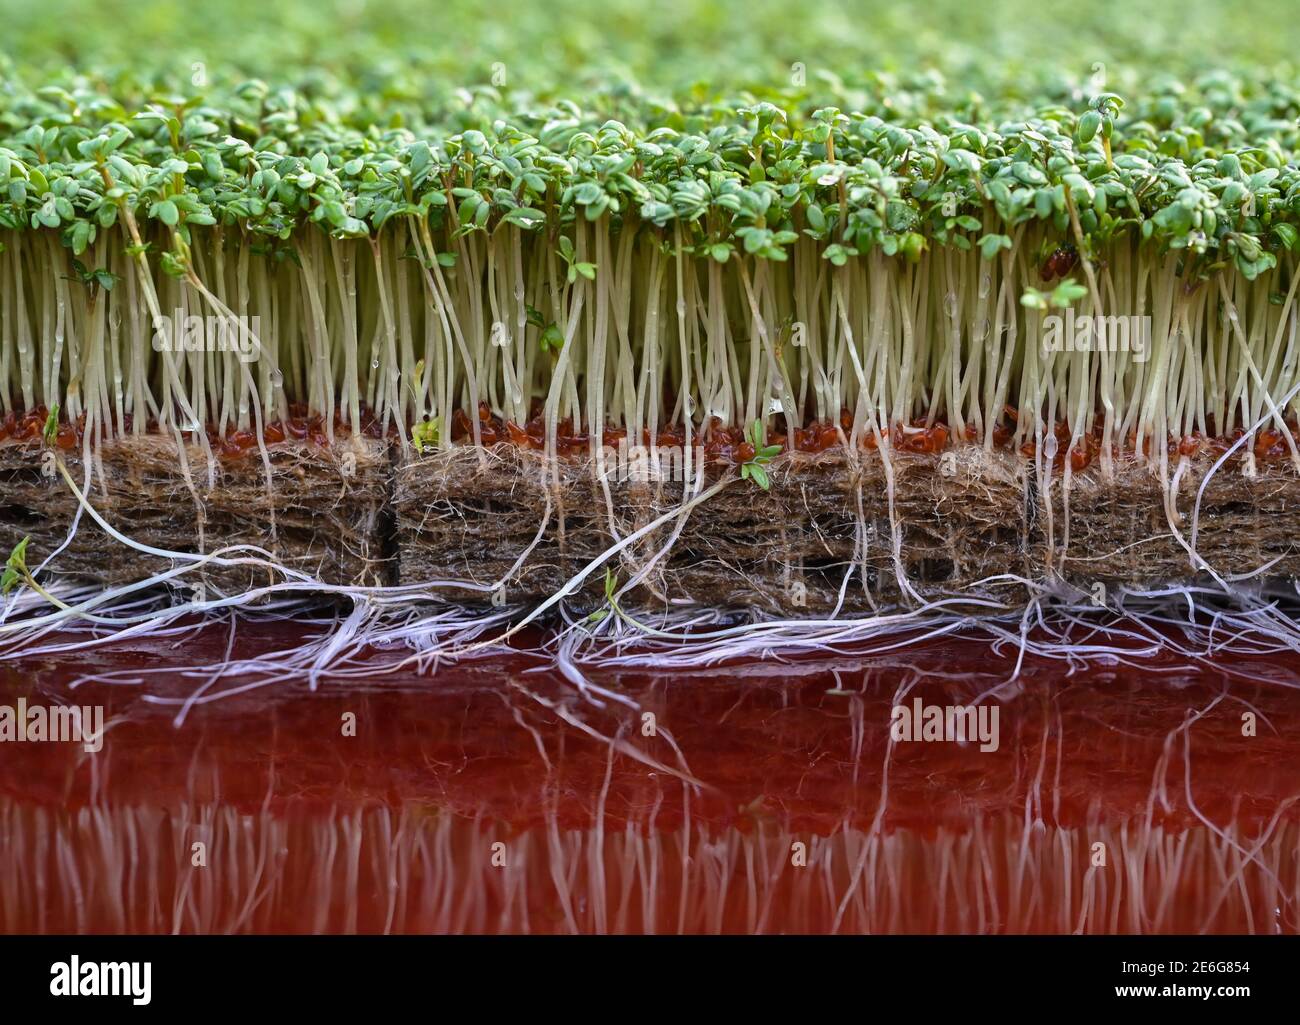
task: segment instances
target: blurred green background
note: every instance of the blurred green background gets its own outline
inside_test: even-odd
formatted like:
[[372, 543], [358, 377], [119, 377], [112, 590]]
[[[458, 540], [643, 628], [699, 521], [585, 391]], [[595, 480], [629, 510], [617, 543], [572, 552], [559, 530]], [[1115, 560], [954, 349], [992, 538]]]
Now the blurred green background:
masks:
[[490, 85], [543, 97], [585, 96], [594, 88], [622, 84], [679, 97], [754, 87], [786, 87], [801, 71], [812, 89], [829, 78], [850, 87], [887, 75], [942, 74], [948, 83], [1009, 96], [1054, 80], [1088, 81], [1104, 63], [1110, 88], [1132, 88], [1152, 74], [1192, 75], [1205, 68], [1276, 68], [1278, 78], [1290, 80], [1300, 41], [1296, 4], [1271, 0], [1227, 4], [1205, 0], [1104, 0], [1057, 5], [1010, 0], [934, 0], [925, 3], [848, 0], [802, 5], [782, 0], [499, 0], [493, 3], [356, 0], [229, 0], [95, 5], [71, 0], [0, 0], [0, 49], [5, 77], [53, 76], [82, 68], [184, 88], [201, 65], [204, 77], [217, 81], [256, 76], [272, 82], [316, 73], [324, 90], [333, 79], [391, 93], [396, 100], [435, 87]]

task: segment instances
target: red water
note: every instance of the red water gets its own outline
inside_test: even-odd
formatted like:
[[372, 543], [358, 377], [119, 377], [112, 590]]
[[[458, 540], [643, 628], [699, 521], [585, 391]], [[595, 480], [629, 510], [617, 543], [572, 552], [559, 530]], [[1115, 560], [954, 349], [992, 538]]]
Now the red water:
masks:
[[[1014, 659], [973, 640], [938, 640], [887, 658], [822, 658], [678, 674], [592, 674], [628, 701], [595, 706], [549, 670], [535, 652], [348, 683], [277, 684], [190, 708], [178, 725], [176, 703], [206, 682], [178, 670], [223, 659], [229, 631], [213, 626], [178, 641], [124, 642], [93, 652], [0, 664], [0, 702], [103, 704], [109, 725], [103, 750], [93, 756], [74, 743], [0, 743], [0, 913], [7, 931], [711, 931], [865, 929], [897, 931], [1227, 930], [1293, 932], [1300, 928], [1300, 690], [1300, 666], [1266, 656], [1208, 668], [1165, 660], [1067, 673], [1061, 662], [1031, 657], [1011, 684]], [[999, 712], [998, 750], [981, 752], [978, 743], [889, 742], [894, 704], [966, 705], [981, 697]], [[235, 654], [280, 649], [299, 627], [243, 624]], [[136, 683], [73, 685], [86, 674], [173, 666], [179, 673]], [[207, 844], [205, 865], [193, 864], [193, 842]], [[208, 693], [237, 688], [241, 681], [223, 678]], [[374, 652], [376, 667], [397, 656]]]

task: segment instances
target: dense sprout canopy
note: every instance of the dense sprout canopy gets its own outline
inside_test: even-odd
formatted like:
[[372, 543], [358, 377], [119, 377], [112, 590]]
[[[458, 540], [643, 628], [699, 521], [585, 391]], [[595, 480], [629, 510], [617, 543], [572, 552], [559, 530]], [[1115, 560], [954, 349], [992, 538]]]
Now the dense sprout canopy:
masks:
[[1300, 76], [1283, 63], [1297, 35], [1283, 4], [1227, 9], [1207, 2], [1156, 7], [1107, 2], [1064, 11], [1024, 10], [1009, 4], [825, 5], [806, 11], [771, 2], [605, 4], [414, 4], [265, 5], [229, 0], [197, 7], [143, 5], [86, 12], [59, 2], [7, 10], [0, 101], [0, 228], [56, 230], [77, 255], [125, 211], [171, 229], [162, 269], [184, 274], [191, 227], [223, 225], [262, 239], [268, 254], [307, 222], [338, 237], [375, 236], [394, 217], [420, 216], [451, 233], [492, 232], [504, 224], [559, 235], [574, 218], [661, 229], [700, 255], [724, 262], [739, 253], [781, 261], [801, 234], [823, 241], [825, 258], [837, 263], [874, 249], [907, 260], [938, 244], [997, 254], [1017, 225], [1041, 220], [1066, 233], [1072, 206], [1091, 246], [1133, 233], [1164, 249], [1187, 250], [1190, 274], [1205, 275], [1232, 264], [1253, 279], [1300, 239], [1296, 159]]

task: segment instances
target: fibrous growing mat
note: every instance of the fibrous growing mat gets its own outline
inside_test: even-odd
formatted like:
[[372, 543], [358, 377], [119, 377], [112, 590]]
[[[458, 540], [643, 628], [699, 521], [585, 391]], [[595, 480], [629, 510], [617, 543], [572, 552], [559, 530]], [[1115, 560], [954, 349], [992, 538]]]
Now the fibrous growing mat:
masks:
[[[92, 457], [90, 503], [109, 523], [151, 549], [216, 554], [238, 545], [255, 545], [285, 567], [330, 585], [379, 586], [436, 581], [450, 600], [504, 604], [544, 600], [602, 557], [626, 578], [639, 574], [635, 599], [649, 605], [749, 606], [791, 616], [867, 610], [924, 595], [987, 591], [1013, 595], [1019, 582], [1059, 579], [1085, 591], [1098, 584], [1153, 588], [1204, 577], [1189, 548], [1195, 521], [1197, 555], [1223, 575], [1247, 575], [1263, 566], [1272, 579], [1300, 574], [1300, 555], [1293, 529], [1300, 484], [1290, 466], [1270, 467], [1248, 478], [1235, 466], [1209, 477], [1211, 457], [1189, 460], [1171, 492], [1150, 468], [1133, 459], [1123, 462], [1109, 478], [1096, 470], [1037, 483], [1032, 462], [967, 445], [940, 455], [896, 455], [887, 470], [878, 454], [835, 451], [777, 457], [768, 467], [770, 486], [760, 501], [741, 480], [693, 508], [683, 508], [701, 488], [659, 476], [653, 464], [620, 477], [615, 464], [584, 456], [554, 463], [538, 452], [503, 443], [483, 450], [467, 445], [402, 459], [398, 446], [365, 437], [332, 448], [284, 441], [267, 447], [267, 465], [255, 454], [216, 462], [212, 477], [198, 445], [185, 446], [183, 470], [177, 445], [155, 435], [112, 442]], [[79, 503], [39, 444], [0, 444], [0, 546], [11, 548], [26, 536], [39, 554], [59, 550], [79, 514]], [[131, 583], [168, 569], [168, 558], [131, 551], [82, 512], [72, 539], [53, 564], [59, 573], [108, 584]], [[280, 576], [264, 565], [201, 566], [197, 577], [225, 593], [273, 584]], [[81, 487], [86, 467], [73, 457], [66, 468]], [[593, 574], [583, 589], [599, 595], [602, 578]]]

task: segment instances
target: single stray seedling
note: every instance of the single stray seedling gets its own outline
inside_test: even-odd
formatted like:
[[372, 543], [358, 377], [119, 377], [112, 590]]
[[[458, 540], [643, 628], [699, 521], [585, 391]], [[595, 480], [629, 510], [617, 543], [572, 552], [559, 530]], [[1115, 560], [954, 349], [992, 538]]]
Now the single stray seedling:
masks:
[[782, 450], [779, 445], [766, 445], [762, 422], [756, 419], [751, 425], [748, 439], [754, 450], [754, 456], [741, 466], [741, 478], [752, 480], [765, 491], [770, 490], [770, 479], [764, 467]]
[[431, 418], [426, 417], [412, 427], [412, 440], [417, 452], [422, 454], [426, 448], [432, 449], [438, 446], [440, 439], [440, 418]]
[[13, 549], [7, 560], [4, 571], [0, 578], [0, 595], [7, 595], [27, 574], [25, 562], [25, 552], [31, 537], [25, 537]]
[[58, 416], [60, 407], [58, 403], [54, 403], [50, 410], [43, 428], [43, 440], [47, 446], [53, 446], [57, 438], [58, 428]]
[[617, 599], [618, 585], [617, 575], [607, 566], [605, 576], [605, 597], [607, 606], [591, 613], [585, 620], [585, 626], [594, 627], [603, 621], [612, 613], [638, 630], [645, 632], [650, 632], [652, 628], [635, 619], [622, 609]]
[[624, 616], [618, 605], [616, 596], [617, 586], [617, 576], [607, 567], [605, 575], [605, 595], [607, 607], [596, 610], [589, 615], [586, 620], [587, 625], [593, 626], [603, 621], [612, 611], [620, 616]]
[[[71, 607], [51, 594], [37, 583], [26, 564], [26, 553], [31, 536], [26, 536], [12, 550], [5, 563], [3, 572], [0, 576], [0, 596], [8, 595], [19, 583], [24, 583], [47, 601], [59, 608], [67, 610]], [[53, 403], [42, 430], [42, 436], [46, 445], [53, 446], [57, 438], [58, 426], [59, 403]]]
[[424, 379], [425, 363], [424, 359], [420, 359], [415, 365], [411, 380], [407, 382], [407, 386], [416, 402], [419, 403], [420, 397], [419, 387], [422, 383]]
[[26, 564], [26, 551], [31, 537], [24, 537], [11, 552], [5, 564], [4, 572], [0, 576], [0, 595], [8, 595], [20, 582], [24, 582], [34, 591], [53, 605], [66, 610], [72, 608], [48, 592], [36, 582]]

